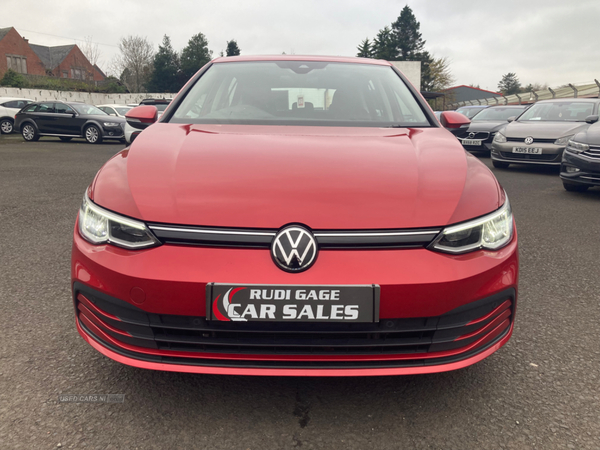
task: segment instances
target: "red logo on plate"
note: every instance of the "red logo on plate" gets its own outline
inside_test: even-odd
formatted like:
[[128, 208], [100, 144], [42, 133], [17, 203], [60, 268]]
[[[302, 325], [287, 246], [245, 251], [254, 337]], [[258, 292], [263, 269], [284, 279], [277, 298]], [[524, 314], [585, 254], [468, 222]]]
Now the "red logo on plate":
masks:
[[233, 297], [238, 291], [245, 289], [245, 287], [239, 287], [237, 288], [231, 288], [226, 292], [221, 301], [220, 301], [221, 293], [213, 302], [212, 308], [214, 316], [220, 321], [247, 321], [247, 319], [240, 317], [238, 312], [234, 308], [241, 305], [232, 303]]

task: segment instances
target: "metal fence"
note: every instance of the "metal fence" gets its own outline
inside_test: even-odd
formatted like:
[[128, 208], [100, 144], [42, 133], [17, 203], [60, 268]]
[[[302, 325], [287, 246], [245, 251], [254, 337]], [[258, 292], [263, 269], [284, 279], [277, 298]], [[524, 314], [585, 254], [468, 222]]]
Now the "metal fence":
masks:
[[600, 82], [594, 78], [594, 82], [589, 82], [574, 84], [570, 83], [563, 86], [505, 96], [494, 97], [458, 102], [448, 103], [447, 107], [454, 109], [462, 106], [477, 105], [504, 105], [527, 104], [533, 103], [540, 100], [546, 100], [556, 98], [600, 98]]

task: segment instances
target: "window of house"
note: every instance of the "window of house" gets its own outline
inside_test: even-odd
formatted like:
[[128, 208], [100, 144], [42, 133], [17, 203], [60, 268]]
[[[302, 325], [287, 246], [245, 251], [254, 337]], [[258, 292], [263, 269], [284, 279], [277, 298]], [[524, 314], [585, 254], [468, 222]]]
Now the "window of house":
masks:
[[7, 55], [7, 68], [12, 70], [15, 72], [20, 73], [27, 74], [27, 70], [26, 57], [17, 55]]
[[73, 79], [85, 80], [85, 72], [83, 69], [79, 68], [71, 68], [71, 74]]
[[62, 71], [62, 77], [64, 78], [68, 78], [68, 71]]

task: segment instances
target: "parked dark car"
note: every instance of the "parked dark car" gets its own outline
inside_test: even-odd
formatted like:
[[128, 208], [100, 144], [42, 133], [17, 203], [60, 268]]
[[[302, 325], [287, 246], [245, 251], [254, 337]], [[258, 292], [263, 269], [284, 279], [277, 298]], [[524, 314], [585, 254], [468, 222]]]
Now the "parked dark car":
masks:
[[560, 178], [562, 179], [564, 188], [568, 191], [584, 191], [593, 186], [600, 186], [600, 122], [591, 126], [586, 130], [575, 135], [568, 143], [563, 154], [560, 172]]
[[58, 137], [64, 141], [69, 141], [73, 138], [84, 138], [88, 143], [99, 144], [105, 139], [111, 139], [124, 140], [124, 118], [110, 116], [93, 105], [53, 101], [32, 103], [21, 110], [15, 117], [15, 127], [19, 130], [26, 141], [36, 141], [42, 136], [51, 136]]
[[496, 133], [493, 140], [491, 156], [494, 167], [499, 168], [506, 168], [512, 163], [560, 166], [564, 149], [571, 138], [576, 134], [587, 129], [591, 124], [598, 120], [598, 108], [600, 104], [600, 99], [592, 98], [571, 98], [569, 99], [556, 99], [539, 101], [529, 108], [515, 120]]
[[468, 118], [471, 119], [477, 115], [480, 112], [485, 109], [489, 107], [488, 105], [474, 105], [472, 106], [464, 106], [457, 109], [456, 112], [460, 113], [464, 115]]
[[520, 115], [529, 105], [511, 105], [507, 106], [493, 106], [482, 110], [474, 116], [469, 126], [465, 128], [461, 129], [459, 133], [455, 133], [465, 150], [490, 153], [494, 136], [501, 129], [510, 121]]

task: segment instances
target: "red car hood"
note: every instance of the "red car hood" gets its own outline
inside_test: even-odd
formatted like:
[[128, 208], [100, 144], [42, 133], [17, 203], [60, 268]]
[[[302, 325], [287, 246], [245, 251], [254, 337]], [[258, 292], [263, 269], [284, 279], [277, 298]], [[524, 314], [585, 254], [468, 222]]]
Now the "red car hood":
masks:
[[463, 221], [495, 210], [504, 202], [503, 194], [491, 172], [474, 158], [466, 154], [456, 139], [446, 130], [439, 128], [404, 129], [306, 127], [263, 127], [235, 125], [182, 125], [157, 123], [143, 132], [129, 149], [117, 154], [100, 171], [89, 191], [90, 197], [98, 204], [113, 211], [150, 222], [193, 225], [258, 228], [277, 228], [290, 223], [302, 223], [314, 229], [376, 229], [430, 227]]

